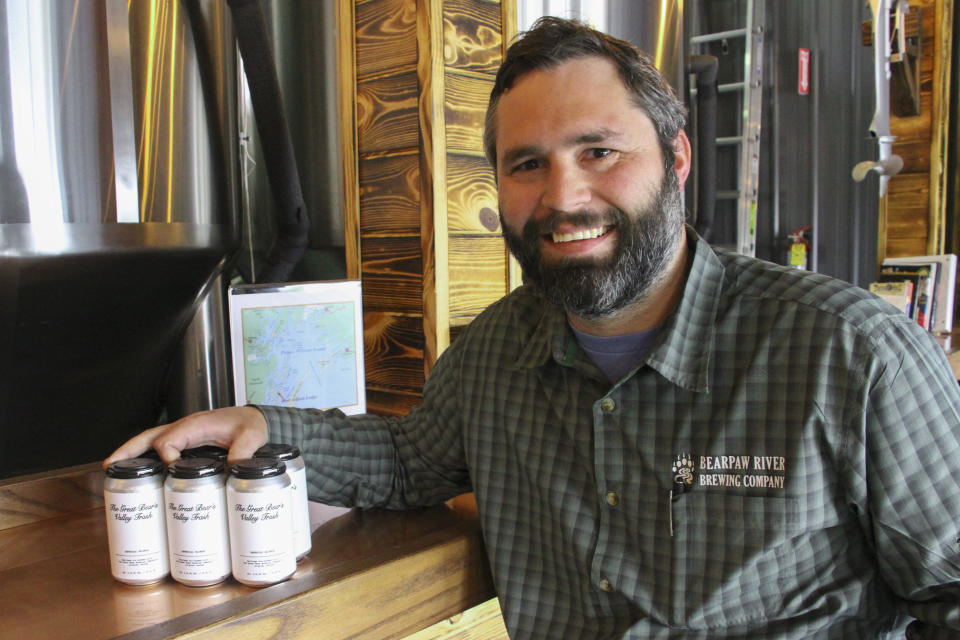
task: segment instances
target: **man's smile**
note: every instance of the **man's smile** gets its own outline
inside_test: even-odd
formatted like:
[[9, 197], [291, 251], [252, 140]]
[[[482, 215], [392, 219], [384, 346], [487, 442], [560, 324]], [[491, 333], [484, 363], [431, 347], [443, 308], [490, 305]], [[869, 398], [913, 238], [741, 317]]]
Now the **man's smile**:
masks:
[[587, 229], [580, 229], [570, 232], [554, 232], [549, 235], [553, 243], [564, 243], [581, 240], [587, 240], [597, 238], [606, 234], [614, 228], [611, 224]]

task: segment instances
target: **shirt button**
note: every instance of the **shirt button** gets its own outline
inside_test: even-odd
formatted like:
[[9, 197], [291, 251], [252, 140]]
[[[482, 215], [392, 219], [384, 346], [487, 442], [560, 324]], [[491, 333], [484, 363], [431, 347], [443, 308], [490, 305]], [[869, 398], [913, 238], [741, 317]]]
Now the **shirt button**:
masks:
[[599, 587], [604, 591], [609, 592], [613, 590], [613, 586], [608, 579], [601, 579], [599, 582]]
[[611, 506], [617, 506], [619, 503], [619, 497], [617, 493], [613, 492], [609, 492], [605, 495], [607, 503]]
[[601, 400], [600, 406], [602, 410], [608, 413], [613, 411], [616, 407], [616, 402], [612, 398], [606, 397]]

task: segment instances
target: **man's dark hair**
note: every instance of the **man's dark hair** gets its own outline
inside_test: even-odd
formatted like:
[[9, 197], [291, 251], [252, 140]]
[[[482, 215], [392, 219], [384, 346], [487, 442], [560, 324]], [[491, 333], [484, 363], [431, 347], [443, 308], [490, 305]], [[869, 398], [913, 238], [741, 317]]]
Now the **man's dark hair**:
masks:
[[498, 72], [488, 105], [483, 140], [485, 154], [492, 167], [496, 170], [496, 114], [500, 97], [521, 77], [531, 71], [553, 68], [568, 60], [594, 56], [611, 60], [637, 106], [651, 119], [656, 131], [666, 167], [672, 167], [674, 156], [673, 142], [685, 123], [686, 110], [670, 86], [649, 59], [633, 45], [598, 31], [576, 20], [544, 16], [508, 48], [505, 59]]

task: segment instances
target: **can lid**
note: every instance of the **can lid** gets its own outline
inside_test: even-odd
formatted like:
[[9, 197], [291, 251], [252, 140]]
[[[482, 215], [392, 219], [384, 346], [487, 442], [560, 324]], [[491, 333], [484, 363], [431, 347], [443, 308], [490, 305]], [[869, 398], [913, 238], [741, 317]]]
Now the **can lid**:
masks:
[[257, 479], [268, 478], [286, 473], [286, 466], [284, 462], [276, 458], [252, 458], [239, 461], [230, 467], [230, 471], [231, 475], [243, 479]]
[[261, 447], [254, 453], [254, 457], [259, 458], [269, 458], [271, 457], [286, 460], [297, 458], [301, 455], [299, 448], [293, 445], [278, 443], [267, 443]]
[[169, 476], [176, 478], [189, 479], [197, 479], [216, 475], [223, 472], [225, 465], [223, 461], [210, 458], [194, 457], [196, 458], [182, 458], [171, 464], [168, 468]]
[[194, 448], [184, 449], [181, 453], [181, 458], [208, 458], [222, 461], [226, 460], [229, 451], [225, 448], [214, 445], [202, 445]]
[[139, 457], [130, 459], [122, 460], [112, 463], [105, 471], [107, 477], [122, 479], [134, 479], [152, 476], [162, 473], [164, 469], [164, 463], [157, 459]]

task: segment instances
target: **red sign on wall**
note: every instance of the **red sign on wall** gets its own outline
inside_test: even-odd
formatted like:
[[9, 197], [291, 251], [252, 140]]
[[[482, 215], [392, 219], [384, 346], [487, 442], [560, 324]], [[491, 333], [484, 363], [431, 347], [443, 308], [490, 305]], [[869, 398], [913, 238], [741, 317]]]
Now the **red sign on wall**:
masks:
[[810, 50], [805, 48], [799, 48], [798, 53], [798, 95], [808, 95], [810, 86]]

